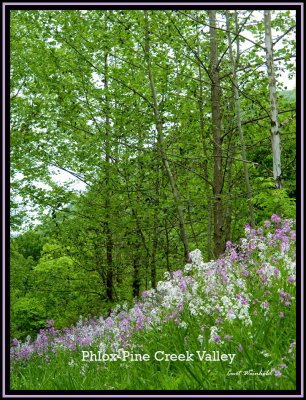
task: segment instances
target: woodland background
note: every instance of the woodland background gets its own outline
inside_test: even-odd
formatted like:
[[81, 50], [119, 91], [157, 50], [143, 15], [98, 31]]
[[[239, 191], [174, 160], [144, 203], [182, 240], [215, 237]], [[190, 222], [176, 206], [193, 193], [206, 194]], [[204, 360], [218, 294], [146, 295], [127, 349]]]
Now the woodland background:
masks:
[[[228, 241], [235, 242], [243, 235], [245, 223], [258, 226], [275, 213], [286, 218], [296, 218], [296, 151], [295, 90], [287, 90], [282, 78], [285, 73], [295, 77], [295, 12], [287, 10], [11, 10], [10, 19], [10, 157], [11, 191], [10, 289], [11, 335], [22, 339], [37, 332], [49, 318], [56, 320], [57, 329], [74, 323], [80, 315], [107, 313], [115, 303], [130, 302], [144, 290], [154, 287], [165, 271], [176, 271], [188, 258], [188, 253], [198, 247], [207, 261], [222, 256]], [[64, 171], [75, 178], [71, 183], [53, 179], [56, 171], [60, 174]], [[84, 183], [85, 190], [76, 190], [75, 181]]]

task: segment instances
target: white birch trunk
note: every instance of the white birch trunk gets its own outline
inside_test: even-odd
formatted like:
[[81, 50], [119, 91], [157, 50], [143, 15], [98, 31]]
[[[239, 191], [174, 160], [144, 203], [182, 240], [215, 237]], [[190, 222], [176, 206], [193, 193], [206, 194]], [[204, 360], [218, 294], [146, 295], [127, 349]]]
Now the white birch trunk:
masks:
[[273, 60], [273, 46], [271, 26], [271, 10], [264, 10], [265, 34], [266, 58], [267, 69], [269, 82], [269, 96], [271, 112], [271, 140], [272, 144], [273, 164], [273, 174], [275, 185], [277, 189], [283, 189], [283, 184], [281, 176], [281, 154], [280, 131], [280, 125], [278, 115], [277, 96], [276, 85], [276, 81]]

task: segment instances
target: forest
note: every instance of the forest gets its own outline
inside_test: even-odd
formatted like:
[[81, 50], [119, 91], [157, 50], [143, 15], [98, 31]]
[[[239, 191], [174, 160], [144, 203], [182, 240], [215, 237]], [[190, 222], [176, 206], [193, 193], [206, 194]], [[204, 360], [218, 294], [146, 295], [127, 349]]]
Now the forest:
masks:
[[[261, 298], [263, 280], [277, 279], [269, 289], [277, 310], [295, 296], [296, 151], [296, 9], [267, 10], [137, 9], [10, 9], [10, 279], [10, 341], [13, 351], [43, 331], [50, 336], [76, 325], [80, 318], [87, 326], [116, 320], [115, 310], [134, 310], [136, 326], [132, 342], [141, 345], [156, 339], [166, 345], [167, 336], [173, 337], [184, 346], [183, 322], [194, 318], [195, 344], [203, 326], [221, 326], [226, 318], [206, 307], [200, 317], [191, 307], [185, 317], [172, 318], [187, 311], [182, 305], [187, 298], [171, 302], [167, 328], [146, 333], [135, 305], [151, 294], [160, 310], [167, 295], [166, 282], [185, 292], [195, 279], [199, 288], [208, 279], [202, 268], [233, 271], [226, 279], [238, 282], [237, 270], [246, 281], [244, 302]], [[205, 376], [210, 388], [235, 389], [237, 377], [220, 380], [220, 366], [215, 366], [216, 375], [210, 379], [205, 366], [196, 372], [184, 362], [185, 373], [180, 375], [178, 363], [162, 372], [163, 379], [150, 386], [148, 376], [156, 374], [150, 370], [136, 386], [135, 378], [142, 367], [132, 363], [131, 380], [107, 386], [103, 389], [204, 389], [198, 376]], [[289, 304], [287, 317], [269, 324], [274, 333], [284, 328], [275, 349], [273, 380], [239, 380], [240, 387], [246, 389], [295, 389], [295, 368], [276, 368], [282, 364], [278, 348], [295, 348], [295, 306]], [[85, 372], [80, 375], [82, 382], [72, 377], [55, 386], [45, 379], [41, 389], [91, 388]], [[12, 388], [36, 388], [38, 383], [23, 380], [27, 366], [13, 367]], [[217, 335], [208, 338], [204, 334], [203, 345], [193, 350], [208, 349], [211, 341], [218, 345]], [[247, 352], [248, 346], [239, 341], [238, 354], [248, 354], [246, 363], [253, 359]], [[71, 358], [48, 361], [36, 346], [44, 363], [58, 365]], [[185, 264], [185, 273], [198, 269], [190, 280], [181, 274]], [[263, 265], [273, 266], [273, 273], [262, 272]], [[141, 307], [141, 314], [153, 321], [155, 313], [146, 314]], [[268, 328], [268, 322], [260, 322], [258, 332]], [[94, 342], [90, 339], [77, 345], [85, 348]], [[128, 348], [128, 337], [121, 337], [123, 348]], [[248, 368], [260, 365], [263, 355], [255, 361]], [[121, 369], [111, 366], [113, 377]], [[254, 334], [264, 344], [267, 336], [262, 337]], [[276, 383], [282, 370], [282, 384]], [[248, 244], [249, 264], [244, 243]]]

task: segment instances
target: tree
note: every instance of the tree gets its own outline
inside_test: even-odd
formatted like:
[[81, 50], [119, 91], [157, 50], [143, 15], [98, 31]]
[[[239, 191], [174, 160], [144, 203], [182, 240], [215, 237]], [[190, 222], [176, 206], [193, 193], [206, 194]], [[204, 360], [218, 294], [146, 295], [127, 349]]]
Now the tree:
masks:
[[271, 10], [264, 10], [265, 33], [266, 55], [266, 59], [267, 69], [269, 80], [269, 95], [271, 114], [270, 116], [271, 120], [271, 140], [272, 144], [273, 164], [273, 175], [275, 183], [276, 189], [282, 189], [283, 185], [281, 167], [281, 154], [280, 131], [280, 126], [278, 114], [277, 92], [276, 85], [276, 81], [274, 69], [273, 56], [273, 43], [271, 27]]
[[223, 180], [222, 171], [222, 142], [221, 127], [220, 104], [220, 80], [219, 71], [218, 48], [218, 32], [216, 28], [216, 10], [210, 10], [209, 13], [210, 35], [210, 53], [211, 75], [211, 97], [212, 119], [213, 140], [214, 172], [213, 192], [214, 196], [214, 256], [217, 257], [221, 255], [224, 251], [224, 239], [223, 235], [224, 231], [224, 225], [222, 199]]
[[[238, 35], [236, 39], [237, 45], [237, 53], [236, 60], [234, 60], [233, 52], [232, 47], [232, 42], [230, 34], [230, 26], [229, 13], [227, 10], [226, 17], [226, 22], [228, 38], [228, 45], [232, 70], [232, 80], [234, 97], [235, 101], [237, 125], [241, 144], [241, 153], [243, 162], [245, 182], [246, 184], [250, 215], [251, 228], [255, 228], [255, 224], [254, 209], [252, 199], [251, 189], [249, 179], [248, 167], [246, 162], [247, 161], [243, 133], [241, 122], [240, 104], [238, 87], [238, 83], [236, 73], [236, 69], [239, 62], [239, 39]], [[236, 34], [238, 34], [237, 17], [237, 12], [235, 12], [236, 26]]]

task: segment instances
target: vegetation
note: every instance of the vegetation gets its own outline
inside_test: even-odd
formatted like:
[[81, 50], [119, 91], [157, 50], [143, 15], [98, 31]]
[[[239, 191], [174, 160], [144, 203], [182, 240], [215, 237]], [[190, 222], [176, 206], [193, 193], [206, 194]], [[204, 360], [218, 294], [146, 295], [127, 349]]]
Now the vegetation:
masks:
[[[282, 74], [295, 75], [295, 16], [292, 10], [263, 11], [257, 10], [10, 10], [10, 121], [11, 204], [10, 273], [10, 335], [12, 346], [12, 389], [101, 389], [98, 371], [107, 389], [295, 389], [295, 361], [291, 358], [281, 372], [279, 365], [295, 339], [295, 273], [296, 151], [295, 90], [287, 90]], [[81, 348], [95, 350], [105, 341], [105, 331], [112, 337], [107, 352], [113, 344], [150, 354], [161, 345], [170, 353], [203, 350], [230, 353], [242, 345], [241, 359], [246, 369], [275, 368], [269, 379], [226, 377], [223, 362], [210, 369], [203, 363], [137, 363], [110, 364], [88, 363], [81, 375]], [[225, 322], [226, 314], [211, 311], [204, 297], [208, 265], [217, 274], [221, 265], [230, 281], [240, 274], [253, 326], [245, 326], [239, 318]], [[110, 318], [120, 325], [122, 310], [130, 315], [135, 324], [128, 343], [119, 340], [111, 329], [105, 328]], [[136, 316], [143, 293], [151, 293], [156, 315], [148, 311], [138, 330]], [[233, 246], [245, 235], [250, 246], [254, 235], [256, 244], [246, 258], [231, 259], [239, 251]], [[181, 310], [176, 296], [168, 310], [166, 282], [184, 293]], [[207, 332], [222, 327], [219, 341], [198, 338], [203, 325]], [[261, 267], [269, 264], [279, 272], [265, 279]], [[269, 304], [271, 314], [257, 310], [256, 300]], [[203, 308], [201, 313], [192, 313], [190, 303], [196, 299]], [[70, 336], [79, 329], [88, 342], [72, 340]], [[283, 308], [282, 291], [290, 297], [290, 306]], [[263, 224], [273, 237], [263, 236], [259, 228]], [[226, 295], [233, 298], [241, 293], [236, 287]], [[190, 287], [184, 286], [189, 273], [193, 283]], [[95, 316], [77, 324], [80, 316]], [[176, 271], [187, 263], [184, 276]], [[271, 358], [264, 358], [259, 351], [267, 351]], [[176, 320], [168, 316], [175, 312], [181, 316]], [[61, 338], [62, 347], [55, 347], [56, 339]], [[267, 225], [272, 216], [274, 230]], [[249, 331], [257, 339], [250, 342]], [[233, 340], [222, 339], [227, 333]]]

